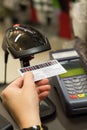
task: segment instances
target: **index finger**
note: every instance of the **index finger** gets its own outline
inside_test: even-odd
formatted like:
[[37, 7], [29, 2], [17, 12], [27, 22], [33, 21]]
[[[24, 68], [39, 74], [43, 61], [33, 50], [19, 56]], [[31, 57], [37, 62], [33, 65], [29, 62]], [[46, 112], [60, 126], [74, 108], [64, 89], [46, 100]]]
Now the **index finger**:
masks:
[[41, 80], [36, 82], [36, 83], [38, 86], [43, 85], [49, 84], [49, 80], [46, 78], [47, 79], [43, 79]]

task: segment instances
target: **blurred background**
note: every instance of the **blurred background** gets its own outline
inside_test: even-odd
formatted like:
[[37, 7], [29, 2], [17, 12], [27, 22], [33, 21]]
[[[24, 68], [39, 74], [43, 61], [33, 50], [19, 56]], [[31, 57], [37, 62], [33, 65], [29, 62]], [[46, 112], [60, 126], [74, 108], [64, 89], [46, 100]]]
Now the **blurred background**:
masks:
[[[30, 25], [36, 28], [42, 33], [47, 36], [48, 39], [51, 45], [51, 51], [54, 50], [54, 51], [57, 50], [69, 48], [72, 48], [74, 44], [73, 41], [73, 36], [72, 19], [71, 15], [73, 4], [80, 0], [0, 0], [0, 82], [3, 82], [4, 78], [4, 53], [1, 46], [2, 46], [2, 44], [3, 38], [7, 29], [15, 24], [25, 24]], [[9, 55], [7, 70], [7, 82], [10, 82], [19, 76], [17, 69], [20, 68], [20, 64], [18, 59], [14, 59], [10, 56]], [[34, 59], [32, 60], [31, 61], [31, 65], [37, 64], [45, 61], [49, 60], [49, 51], [44, 52], [39, 54], [36, 54]], [[83, 1], [85, 0], [81, 0]]]

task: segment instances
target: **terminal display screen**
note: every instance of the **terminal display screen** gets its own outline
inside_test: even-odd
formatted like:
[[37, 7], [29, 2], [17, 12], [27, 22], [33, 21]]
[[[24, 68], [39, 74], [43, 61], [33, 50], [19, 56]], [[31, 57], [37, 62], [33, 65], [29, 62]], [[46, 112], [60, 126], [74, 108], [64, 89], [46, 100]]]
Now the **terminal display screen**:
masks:
[[60, 75], [60, 78], [65, 78], [73, 76], [81, 75], [86, 74], [86, 72], [83, 66], [81, 61], [78, 59], [73, 60], [65, 61], [61, 62], [62, 66], [68, 71], [65, 73]]

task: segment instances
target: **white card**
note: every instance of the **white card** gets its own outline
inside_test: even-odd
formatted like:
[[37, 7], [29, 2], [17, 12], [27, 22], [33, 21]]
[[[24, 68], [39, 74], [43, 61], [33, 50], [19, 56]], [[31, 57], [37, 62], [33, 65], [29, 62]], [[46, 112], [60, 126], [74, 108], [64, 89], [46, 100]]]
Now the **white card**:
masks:
[[49, 78], [54, 76], [62, 74], [67, 72], [61, 64], [56, 60], [50, 60], [50, 61], [36, 65], [32, 66], [25, 67], [18, 69], [19, 73], [23, 76], [25, 72], [30, 71], [32, 71], [34, 75], [34, 81], [37, 81], [45, 78]]

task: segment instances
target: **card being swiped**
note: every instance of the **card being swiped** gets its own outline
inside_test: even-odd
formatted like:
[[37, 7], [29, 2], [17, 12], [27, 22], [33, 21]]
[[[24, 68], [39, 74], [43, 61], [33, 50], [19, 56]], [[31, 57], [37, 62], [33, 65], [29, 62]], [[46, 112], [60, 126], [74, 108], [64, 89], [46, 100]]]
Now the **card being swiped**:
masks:
[[32, 66], [29, 66], [18, 69], [19, 73], [23, 76], [25, 72], [30, 71], [32, 71], [34, 75], [34, 81], [37, 81], [45, 78], [49, 78], [57, 75], [62, 74], [67, 72], [57, 60], [50, 60], [50, 61], [36, 65]]

